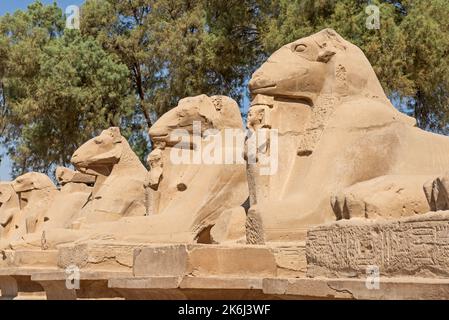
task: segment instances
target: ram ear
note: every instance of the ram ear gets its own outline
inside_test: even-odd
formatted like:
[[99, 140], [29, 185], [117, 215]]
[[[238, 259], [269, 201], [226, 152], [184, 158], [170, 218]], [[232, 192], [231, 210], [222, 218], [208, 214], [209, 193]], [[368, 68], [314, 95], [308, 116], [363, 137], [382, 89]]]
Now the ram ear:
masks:
[[324, 49], [320, 51], [318, 55], [317, 61], [320, 62], [326, 63], [334, 56], [336, 52], [328, 49]]
[[107, 130], [109, 130], [111, 135], [113, 138], [113, 142], [116, 143], [120, 143], [122, 140], [122, 136], [118, 127], [111, 127]]
[[12, 189], [5, 186], [0, 186], [0, 204], [7, 203], [5, 202], [9, 201], [12, 195]]

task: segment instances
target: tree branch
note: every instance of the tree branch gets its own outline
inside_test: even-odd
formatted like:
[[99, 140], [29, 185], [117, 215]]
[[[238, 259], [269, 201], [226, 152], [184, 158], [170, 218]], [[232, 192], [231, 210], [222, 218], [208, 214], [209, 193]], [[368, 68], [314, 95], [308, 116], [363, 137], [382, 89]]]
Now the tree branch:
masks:
[[145, 105], [145, 98], [142, 81], [142, 77], [140, 67], [138, 64], [134, 64], [133, 68], [134, 70], [135, 77], [135, 81], [137, 92], [139, 96], [140, 102], [140, 107], [143, 114], [145, 118], [148, 128], [152, 126], [150, 115]]

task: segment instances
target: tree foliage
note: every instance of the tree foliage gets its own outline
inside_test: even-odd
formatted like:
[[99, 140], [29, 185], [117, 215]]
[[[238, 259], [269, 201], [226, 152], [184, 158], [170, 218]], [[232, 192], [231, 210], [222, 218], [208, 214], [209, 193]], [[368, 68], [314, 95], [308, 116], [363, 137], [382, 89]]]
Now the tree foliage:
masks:
[[237, 1], [205, 0], [133, 0], [129, 1], [109, 0], [92, 0], [87, 2], [83, 8], [83, 16], [81, 30], [84, 35], [94, 36], [105, 49], [118, 55], [124, 63], [128, 66], [135, 91], [140, 100], [140, 108], [149, 127], [152, 122], [151, 115], [159, 116], [174, 106], [180, 98], [203, 93], [214, 94], [225, 94], [241, 100], [244, 90], [243, 86], [246, 78], [253, 70], [258, 61], [260, 48], [257, 43], [257, 30], [256, 23], [259, 19], [257, 2], [249, 0]]
[[[386, 92], [397, 107], [415, 116], [421, 128], [446, 133], [449, 114], [449, 5], [446, 0], [318, 0], [86, 0], [81, 11], [81, 30], [67, 30], [61, 9], [54, 5], [46, 6], [37, 1], [26, 10], [0, 17], [0, 137], [13, 161], [15, 175], [27, 170], [49, 171], [52, 165], [67, 164], [74, 149], [87, 139], [110, 125], [120, 126], [136, 152], [142, 157], [150, 151], [146, 131], [159, 116], [176, 105], [179, 98], [200, 94], [223, 94], [236, 98], [244, 108], [247, 93], [246, 84], [253, 71], [275, 50], [284, 44], [331, 26], [347, 39], [362, 48], [373, 66]], [[380, 8], [380, 29], [367, 30], [365, 8], [370, 3]]]
[[14, 173], [19, 174], [30, 168], [46, 172], [52, 169], [52, 165], [58, 164], [67, 165], [74, 150], [101, 128], [120, 124], [122, 118], [130, 115], [133, 104], [128, 82], [128, 70], [118, 59], [103, 50], [93, 38], [83, 37], [77, 30], [63, 31], [64, 22], [61, 10], [56, 6], [45, 6], [36, 2], [25, 12], [19, 11], [0, 20], [0, 31], [7, 43], [8, 57], [2, 79], [3, 92], [7, 110], [5, 134], [2, 136], [14, 165]]

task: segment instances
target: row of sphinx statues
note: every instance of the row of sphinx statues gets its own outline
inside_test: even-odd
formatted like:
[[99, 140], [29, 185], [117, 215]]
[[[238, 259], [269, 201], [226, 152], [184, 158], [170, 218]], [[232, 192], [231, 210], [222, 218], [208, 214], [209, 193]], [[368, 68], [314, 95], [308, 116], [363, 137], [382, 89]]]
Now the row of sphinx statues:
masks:
[[[449, 208], [449, 178], [442, 175], [449, 167], [449, 138], [418, 129], [414, 119], [396, 110], [386, 96], [369, 62], [361, 50], [329, 28], [286, 45], [277, 51], [254, 73], [249, 85], [251, 101], [247, 122], [248, 129], [256, 134], [259, 129], [276, 133], [276, 140], [267, 140], [259, 152], [272, 155], [277, 167], [275, 174], [260, 174], [261, 162], [209, 163], [174, 163], [172, 155], [180, 142], [172, 137], [175, 130], [182, 129], [198, 142], [187, 147], [189, 153], [211, 141], [207, 131], [213, 129], [220, 134], [229, 129], [243, 130], [243, 123], [238, 104], [229, 97], [201, 95], [180, 100], [178, 105], [162, 116], [149, 130], [153, 148], [148, 158], [149, 171], [144, 167], [118, 128], [109, 128], [79, 147], [70, 159], [75, 169], [60, 167], [56, 170], [57, 186], [44, 174], [33, 172], [17, 177], [13, 182], [0, 182], [0, 248], [53, 248], [59, 244], [96, 239], [101, 240], [170, 243], [218, 243], [229, 242], [258, 244], [273, 241], [303, 241], [310, 227], [332, 221], [347, 219], [390, 219]], [[195, 123], [200, 123], [200, 132], [195, 132]]]

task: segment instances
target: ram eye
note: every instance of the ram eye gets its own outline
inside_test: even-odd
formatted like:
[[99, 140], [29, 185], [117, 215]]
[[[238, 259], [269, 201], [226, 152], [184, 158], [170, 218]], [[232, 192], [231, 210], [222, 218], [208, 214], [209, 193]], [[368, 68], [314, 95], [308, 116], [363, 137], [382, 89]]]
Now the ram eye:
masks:
[[295, 51], [298, 52], [304, 52], [307, 48], [308, 47], [304, 44], [299, 44], [295, 46]]
[[183, 110], [180, 110], [177, 114], [177, 116], [181, 118], [186, 116], [186, 111], [182, 109]]

